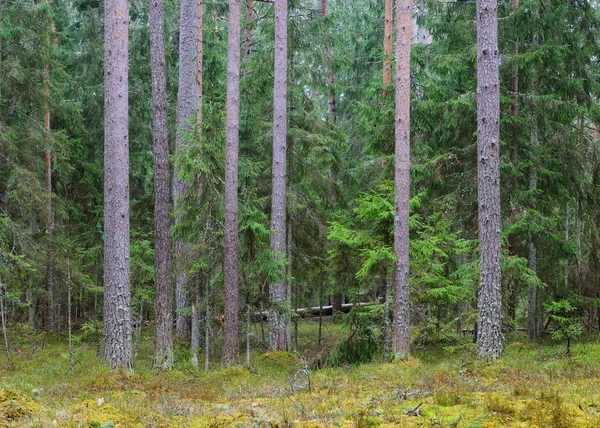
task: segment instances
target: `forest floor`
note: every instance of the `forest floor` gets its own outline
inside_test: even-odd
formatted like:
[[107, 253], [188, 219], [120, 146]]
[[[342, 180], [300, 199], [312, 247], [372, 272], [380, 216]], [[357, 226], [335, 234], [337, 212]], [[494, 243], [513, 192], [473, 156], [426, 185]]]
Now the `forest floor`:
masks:
[[[70, 369], [66, 335], [28, 332], [24, 327], [14, 326], [9, 332], [11, 347], [10, 359], [0, 354], [0, 426], [135, 427], [322, 427], [336, 426], [357, 427], [379, 426], [430, 427], [600, 427], [600, 342], [597, 336], [583, 338], [573, 346], [571, 356], [564, 355], [564, 345], [545, 341], [530, 345], [524, 336], [515, 336], [508, 341], [502, 361], [488, 363], [475, 359], [473, 346], [469, 341], [437, 344], [415, 349], [412, 358], [391, 363], [377, 362], [356, 366], [305, 371], [295, 354], [253, 352], [250, 367], [219, 368], [217, 364], [207, 373], [192, 369], [187, 362], [189, 353], [184, 346], [178, 346], [176, 356], [179, 362], [176, 370], [164, 374], [151, 371], [152, 331], [148, 328], [143, 331], [132, 373], [112, 373], [104, 366], [93, 341], [86, 343], [81, 336], [75, 336], [74, 367]], [[304, 321], [299, 334], [300, 349], [314, 349], [315, 324]], [[344, 335], [339, 325], [325, 325], [325, 342]]]

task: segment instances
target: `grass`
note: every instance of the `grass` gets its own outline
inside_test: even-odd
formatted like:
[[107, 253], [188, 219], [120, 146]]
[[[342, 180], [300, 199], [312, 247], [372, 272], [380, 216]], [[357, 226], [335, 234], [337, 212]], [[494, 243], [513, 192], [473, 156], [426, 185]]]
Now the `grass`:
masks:
[[[293, 354], [253, 352], [250, 367], [220, 368], [217, 363], [208, 373], [193, 370], [187, 361], [188, 350], [180, 344], [177, 349], [178, 365], [173, 372], [157, 373], [151, 370], [152, 330], [144, 331], [138, 356], [132, 373], [110, 373], [97, 355], [96, 345], [77, 337], [74, 372], [70, 371], [65, 336], [36, 334], [17, 326], [9, 330], [13, 352], [8, 362], [5, 355], [0, 355], [0, 426], [133, 427], [285, 427], [289, 426], [312, 427], [344, 426], [348, 427], [393, 426], [414, 427], [600, 427], [600, 345], [596, 337], [584, 338], [574, 345], [570, 357], [564, 356], [564, 345], [550, 342], [530, 344], [520, 335], [508, 340], [503, 360], [489, 363], [474, 359], [473, 345], [467, 342], [437, 345], [414, 350], [412, 358], [391, 363], [375, 362], [354, 367], [330, 368], [310, 371], [310, 386], [299, 359]], [[303, 321], [299, 333], [299, 347], [304, 355], [318, 355], [315, 324]], [[342, 334], [338, 325], [326, 324], [325, 344]]]

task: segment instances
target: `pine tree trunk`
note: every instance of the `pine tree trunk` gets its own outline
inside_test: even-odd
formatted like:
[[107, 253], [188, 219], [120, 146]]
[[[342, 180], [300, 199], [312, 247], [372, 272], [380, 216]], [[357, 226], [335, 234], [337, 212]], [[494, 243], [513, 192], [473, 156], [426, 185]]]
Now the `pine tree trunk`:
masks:
[[412, 19], [412, 0], [396, 0], [396, 28], [397, 32], [396, 53], [396, 99], [395, 134], [395, 207], [394, 230], [394, 252], [397, 259], [395, 269], [394, 312], [392, 328], [392, 350], [395, 357], [402, 358], [408, 355], [410, 344], [410, 333], [409, 329], [410, 315], [409, 264], [409, 210], [410, 188], [410, 59]]
[[[286, 159], [287, 117], [287, 0], [275, 0], [275, 52], [274, 97], [273, 144], [272, 197], [271, 224], [271, 249], [277, 260], [284, 260], [286, 253]], [[289, 350], [288, 336], [289, 322], [288, 308], [286, 308], [286, 284], [283, 278], [285, 271], [282, 266], [279, 279], [269, 285], [269, 294], [271, 306], [269, 312], [269, 350]]]
[[226, 123], [225, 183], [225, 227], [224, 250], [225, 255], [224, 272], [224, 335], [223, 364], [237, 363], [239, 350], [238, 325], [239, 306], [238, 297], [238, 172], [239, 138], [240, 54], [241, 24], [240, 17], [240, 0], [230, 0], [229, 5], [227, 76]]
[[[392, 75], [392, 53], [393, 21], [393, 0], [385, 0], [384, 44], [384, 56], [383, 79], [383, 83], [384, 87], [391, 85]], [[384, 95], [386, 92], [385, 87], [384, 89]]]
[[[324, 32], [326, 51], [326, 58], [328, 78], [327, 77], [328, 99], [328, 115], [332, 124], [336, 124], [337, 120], [336, 109], [336, 102], [335, 93], [333, 87], [334, 82], [333, 61], [330, 39], [328, 30]], [[323, 19], [328, 15], [327, 8], [327, 0], [321, 0], [321, 12]]]
[[[541, 332], [539, 328], [540, 322], [540, 314], [538, 310], [538, 297], [539, 291], [532, 284], [528, 288], [528, 318], [527, 329], [529, 340], [536, 340]], [[538, 136], [538, 128], [535, 108], [532, 112], [531, 123], [530, 145], [532, 152], [532, 156], [529, 183], [529, 191], [536, 191], [538, 183], [536, 161], [536, 151], [539, 145]], [[537, 273], [537, 250], [533, 236], [529, 232], [528, 257], [528, 266], [530, 270]], [[534, 107], [537, 94], [536, 88], [537, 86], [537, 78], [532, 83], [532, 97], [534, 100]]]
[[245, 30], [245, 49], [244, 62], [249, 62], [252, 50], [253, 41], [252, 38], [252, 31], [254, 23], [257, 19], [256, 10], [254, 6], [254, 0], [246, 0], [246, 22], [247, 24]]
[[[197, 80], [196, 84], [197, 90], [197, 120], [198, 132], [202, 135], [203, 117], [203, 0], [197, 0]], [[201, 185], [199, 190], [201, 192]]]
[[150, 46], [152, 85], [152, 124], [153, 132], [155, 213], [154, 218], [155, 244], [155, 281], [156, 285], [154, 355], [153, 367], [162, 370], [172, 369], [174, 360], [173, 353], [172, 315], [173, 295], [171, 269], [170, 211], [169, 176], [169, 149], [167, 129], [167, 107], [164, 36], [164, 5], [163, 0], [150, 0]]
[[201, 346], [201, 339], [202, 335], [201, 328], [201, 320], [199, 310], [201, 302], [202, 277], [199, 273], [197, 277], [195, 295], [195, 300], [192, 304], [192, 320], [191, 343], [191, 353], [192, 351], [191, 364], [197, 370], [199, 366], [198, 354]]
[[111, 368], [132, 369], [132, 346], [130, 304], [130, 256], [129, 199], [129, 154], [128, 121], [128, 29], [129, 16], [128, 2], [124, 0], [117, 0], [105, 3], [105, 60], [104, 64], [105, 102], [104, 205], [104, 353], [104, 358]]
[[52, 178], [52, 161], [50, 145], [50, 122], [49, 99], [50, 95], [49, 76], [49, 66], [47, 62], [44, 66], [44, 119], [44, 146], [45, 168], [46, 213], [46, 273], [47, 311], [47, 316], [48, 328], [53, 329], [55, 326], [55, 312], [53, 294], [53, 267], [52, 244], [53, 220], [52, 197], [52, 190], [51, 186]]
[[[197, 0], [180, 0], [179, 66], [179, 83], [177, 99], [176, 138], [175, 151], [181, 151], [185, 143], [186, 136], [191, 130], [190, 120], [197, 115], [197, 91], [192, 90], [197, 85], [197, 40], [198, 36], [197, 29], [197, 13], [198, 9]], [[176, 309], [179, 311], [189, 306], [188, 291], [188, 280], [189, 246], [180, 237], [175, 244], [175, 259]], [[175, 217], [175, 227], [181, 220], [179, 199], [191, 185], [181, 180], [179, 168], [175, 164], [173, 179], [173, 193]], [[190, 334], [190, 326], [189, 317], [178, 312], [176, 316], [176, 329], [178, 337], [189, 338]]]
[[477, 76], [478, 172], [478, 214], [480, 249], [480, 288], [478, 298], [479, 317], [478, 322], [477, 352], [479, 356], [488, 359], [498, 359], [502, 352], [502, 315], [500, 271], [500, 197], [499, 150], [500, 146], [499, 123], [499, 77], [498, 70], [499, 62], [497, 27], [497, 2], [493, 0], [477, 0], [477, 41], [478, 57]]

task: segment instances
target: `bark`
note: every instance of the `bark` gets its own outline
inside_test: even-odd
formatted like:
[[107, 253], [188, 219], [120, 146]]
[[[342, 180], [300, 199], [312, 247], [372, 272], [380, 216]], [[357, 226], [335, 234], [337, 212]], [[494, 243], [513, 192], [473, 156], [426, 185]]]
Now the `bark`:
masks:
[[[539, 291], [531, 284], [528, 288], [528, 316], [527, 329], [529, 340], [536, 340], [539, 336], [541, 332], [539, 328], [540, 322], [540, 311], [538, 311], [538, 297]], [[538, 130], [536, 113], [534, 108], [531, 119], [531, 124], [530, 145], [533, 152], [532, 164], [529, 181], [529, 190], [533, 191], [537, 190], [538, 179], [537, 176], [537, 170], [535, 158], [535, 151], [539, 145], [538, 136]], [[537, 249], [532, 234], [529, 234], [528, 255], [528, 266], [530, 270], [537, 273]], [[537, 79], [532, 82], [533, 90], [534, 107], [535, 105]]]
[[171, 266], [170, 211], [169, 176], [169, 149], [167, 127], [167, 108], [164, 33], [164, 0], [150, 0], [150, 45], [152, 96], [152, 115], [154, 170], [154, 199], [155, 267], [156, 299], [155, 308], [154, 367], [160, 370], [172, 369], [174, 360], [173, 351], [172, 315], [173, 297]]
[[478, 162], [478, 214], [480, 249], [480, 287], [478, 299], [479, 316], [478, 321], [477, 352], [480, 357], [493, 360], [499, 358], [502, 352], [502, 315], [500, 269], [500, 199], [499, 148], [500, 144], [499, 125], [499, 77], [498, 70], [499, 60], [497, 30], [497, 2], [493, 0], [478, 0], [477, 5], [477, 107], [477, 116], [478, 138], [477, 142]]
[[[565, 209], [565, 243], [568, 243], [569, 239], [569, 221], [570, 223], [569, 214], [569, 205], [567, 202]], [[564, 266], [564, 283], [565, 289], [567, 289], [569, 285], [569, 259], [565, 257]]]
[[7, 328], [6, 315], [4, 303], [5, 288], [0, 277], [0, 317], [2, 328], [4, 343], [5, 351], [7, 355], [7, 359], [10, 359], [10, 355], [9, 344], [7, 334]]
[[395, 357], [402, 358], [408, 355], [410, 343], [410, 333], [409, 329], [410, 315], [409, 264], [409, 209], [410, 187], [410, 59], [412, 19], [412, 0], [396, 0], [396, 29], [397, 33], [396, 50], [396, 87], [395, 144], [395, 206], [394, 229], [394, 251], [396, 259], [394, 286], [394, 311], [392, 329], [392, 351]]
[[44, 66], [44, 126], [43, 130], [44, 136], [45, 177], [46, 207], [46, 228], [45, 232], [46, 238], [46, 274], [47, 310], [47, 322], [50, 329], [54, 329], [55, 319], [55, 314], [53, 294], [53, 267], [52, 244], [53, 221], [52, 192], [51, 184], [52, 180], [52, 160], [50, 146], [50, 115], [48, 102], [50, 94], [49, 79], [49, 66], [47, 62]]
[[[191, 130], [190, 120], [197, 115], [197, 91], [192, 90], [197, 84], [197, 41], [198, 37], [197, 26], [197, 13], [198, 9], [197, 0], [180, 0], [179, 67], [179, 82], [177, 100], [176, 136], [175, 151], [181, 151], [185, 142], [187, 135]], [[180, 237], [175, 244], [176, 288], [176, 309], [179, 311], [189, 306], [189, 300], [187, 295], [188, 275], [187, 271], [189, 259], [189, 246]], [[189, 189], [190, 184], [180, 178], [179, 166], [175, 165], [173, 179], [173, 193], [175, 217], [175, 227], [182, 220], [179, 211], [180, 197]], [[177, 312], [176, 325], [177, 336], [186, 338], [190, 336], [190, 326], [189, 317]]]
[[128, 31], [129, 17], [128, 2], [124, 0], [116, 0], [105, 4], [105, 67], [104, 72], [105, 94], [104, 213], [104, 349], [104, 358], [111, 368], [131, 369], [132, 361], [132, 346], [130, 308], [130, 267], [129, 188], [128, 91]]
[[240, 41], [241, 37], [240, 0], [230, 0], [229, 5], [227, 76], [226, 121], [225, 191], [225, 225], [224, 248], [225, 259], [224, 268], [224, 335], [223, 364], [237, 363], [239, 350], [238, 325], [239, 308], [238, 297], [238, 169], [239, 147], [239, 129], [240, 65]]
[[[287, 0], [275, 0], [275, 24], [274, 97], [273, 144], [272, 199], [271, 222], [271, 251], [278, 260], [284, 260], [286, 253], [286, 154], [287, 122]], [[271, 306], [269, 313], [269, 350], [289, 350], [288, 336], [289, 322], [289, 310], [286, 306], [286, 285], [283, 278], [285, 271], [282, 265], [280, 272], [280, 278], [269, 285], [269, 294]]]
[[[335, 93], [333, 87], [334, 82], [333, 61], [330, 39], [328, 30], [324, 34], [326, 50], [326, 61], [328, 78], [327, 76], [328, 100], [328, 115], [332, 124], [336, 124], [337, 120], [336, 109], [336, 102]], [[326, 18], [327, 14], [327, 0], [321, 0], [321, 13], [323, 18]]]
[[[510, 109], [510, 116], [513, 117], [512, 144], [510, 156], [512, 165], [516, 168], [518, 161], [518, 147], [516, 119], [518, 112], [518, 68], [516, 64], [513, 67], [513, 73], [511, 77], [511, 90], [513, 97]], [[516, 318], [516, 309], [517, 291], [518, 283], [512, 279], [508, 284], [508, 316], [514, 322]], [[508, 236], [508, 248], [509, 254], [513, 256], [517, 255], [517, 237], [514, 233]], [[510, 204], [512, 205], [510, 217], [513, 222], [518, 217], [519, 205], [517, 200]], [[513, 48], [514, 61], [516, 60], [519, 50], [518, 38], [515, 37]], [[516, 11], [519, 5], [519, 0], [513, 0], [513, 10]]]
[[201, 302], [201, 295], [202, 279], [201, 275], [198, 275], [195, 294], [195, 302], [192, 303], [192, 320], [191, 343], [191, 353], [192, 351], [191, 363], [194, 368], [198, 369], [199, 362], [198, 357], [198, 353], [201, 346], [201, 339], [202, 335], [201, 330], [201, 320], [199, 310]]
[[247, 24], [245, 30], [245, 49], [244, 62], [249, 62], [252, 49], [253, 42], [252, 37], [252, 31], [254, 23], [257, 18], [257, 13], [254, 4], [254, 0], [246, 0], [246, 22]]
[[384, 95], [386, 92], [385, 87], [391, 85], [392, 75], [392, 50], [393, 16], [393, 0], [385, 0], [385, 11], [384, 34], [384, 60], [383, 75]]
[[203, 0], [198, 0], [197, 3], [197, 124], [199, 133], [202, 133], [203, 119]]
[[210, 308], [210, 269], [207, 269], [205, 281], [205, 317], [204, 328], [205, 338], [204, 345], [205, 355], [204, 368], [207, 373], [209, 371], [210, 355], [210, 319], [211, 315]]

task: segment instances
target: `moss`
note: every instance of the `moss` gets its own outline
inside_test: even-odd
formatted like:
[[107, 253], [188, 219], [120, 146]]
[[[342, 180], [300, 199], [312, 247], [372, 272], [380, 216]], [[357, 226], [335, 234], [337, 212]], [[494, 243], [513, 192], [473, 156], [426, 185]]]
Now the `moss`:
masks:
[[37, 403], [29, 399], [23, 395], [9, 390], [0, 389], [0, 425], [10, 422], [15, 422], [32, 415], [39, 411], [39, 407]]

